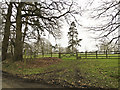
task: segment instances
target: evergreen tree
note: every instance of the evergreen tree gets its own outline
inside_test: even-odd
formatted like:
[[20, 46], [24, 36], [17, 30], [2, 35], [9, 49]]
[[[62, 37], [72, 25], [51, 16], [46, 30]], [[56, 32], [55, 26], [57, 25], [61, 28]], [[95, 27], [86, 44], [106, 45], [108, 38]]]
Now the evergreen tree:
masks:
[[80, 46], [79, 42], [83, 39], [78, 39], [78, 33], [76, 27], [75, 22], [72, 22], [69, 29], [68, 36], [69, 42], [68, 43], [68, 47], [72, 53], [76, 51], [77, 50], [77, 46]]

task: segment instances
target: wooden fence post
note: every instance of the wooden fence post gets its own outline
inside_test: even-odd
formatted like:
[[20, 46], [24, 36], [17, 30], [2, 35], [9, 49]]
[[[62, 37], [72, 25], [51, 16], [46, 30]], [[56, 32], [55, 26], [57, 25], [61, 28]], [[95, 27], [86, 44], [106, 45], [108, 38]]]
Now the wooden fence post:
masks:
[[106, 58], [108, 58], [108, 54], [106, 49]]
[[27, 55], [27, 50], [25, 48], [25, 55], [24, 64], [24, 68], [26, 65], [26, 61], [27, 57], [26, 59]]
[[51, 52], [51, 58], [52, 56], [52, 50]]
[[96, 52], [96, 60], [98, 58], [97, 51]]
[[85, 57], [87, 60], [87, 50], [85, 53]]
[[78, 59], [78, 52], [76, 50], [76, 59]]
[[61, 58], [61, 53], [59, 51], [59, 58]]
[[44, 51], [42, 54], [42, 57], [44, 57]]

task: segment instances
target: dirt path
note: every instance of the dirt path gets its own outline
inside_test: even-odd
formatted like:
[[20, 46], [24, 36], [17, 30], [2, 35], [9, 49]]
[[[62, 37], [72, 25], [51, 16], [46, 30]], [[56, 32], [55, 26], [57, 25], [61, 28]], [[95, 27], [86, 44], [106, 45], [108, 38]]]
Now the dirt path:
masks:
[[24, 80], [12, 77], [7, 77], [9, 76], [2, 75], [2, 88], [61, 88], [59, 86], [49, 85], [39, 83], [35, 82], [31, 82], [25, 81]]

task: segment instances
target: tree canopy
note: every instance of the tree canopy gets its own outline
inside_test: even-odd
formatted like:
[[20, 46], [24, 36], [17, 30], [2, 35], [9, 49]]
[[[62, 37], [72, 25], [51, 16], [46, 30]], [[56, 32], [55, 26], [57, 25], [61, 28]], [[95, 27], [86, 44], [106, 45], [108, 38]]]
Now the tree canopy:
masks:
[[23, 49], [24, 43], [30, 41], [34, 39], [38, 41], [40, 40], [41, 36], [47, 32], [50, 34], [52, 34], [54, 38], [57, 38], [61, 36], [61, 32], [60, 29], [62, 25], [62, 20], [66, 20], [68, 23], [70, 17], [74, 17], [74, 15], [80, 13], [72, 7], [76, 6], [76, 3], [72, 1], [64, 1], [66, 0], [56, 1], [51, 0], [47, 1], [31, 2], [5, 2], [5, 4], [3, 4], [3, 14], [4, 18], [3, 22], [5, 26], [4, 27], [4, 31], [3, 29], [4, 36], [2, 44], [2, 59], [4, 60], [6, 59], [8, 47], [9, 41], [11, 42], [13, 50], [13, 60], [22, 60], [23, 58]]
[[[120, 33], [119, 34], [120, 26], [120, 1], [118, 0], [109, 0], [111, 1], [106, 0], [105, 1], [101, 1], [100, 5], [96, 7], [91, 10], [92, 12], [92, 19], [101, 20], [101, 21], [100, 25], [94, 26], [96, 27], [91, 27], [90, 29], [96, 32], [100, 32], [99, 37], [97, 37], [98, 40], [98, 38], [102, 39], [100, 38], [105, 38], [109, 40], [108, 44], [109, 42], [109, 44], [113, 42], [117, 44], [119, 43]], [[91, 4], [92, 6], [94, 3], [94, 1], [92, 1]]]

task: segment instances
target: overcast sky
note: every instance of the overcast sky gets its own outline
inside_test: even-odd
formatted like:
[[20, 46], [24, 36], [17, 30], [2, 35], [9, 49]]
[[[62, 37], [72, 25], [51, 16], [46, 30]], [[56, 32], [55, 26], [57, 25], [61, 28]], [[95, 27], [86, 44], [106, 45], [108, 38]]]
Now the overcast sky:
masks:
[[[99, 42], [92, 38], [97, 36], [95, 35], [89, 31], [87, 31], [89, 30], [83, 27], [84, 26], [94, 26], [98, 24], [97, 21], [95, 21], [89, 18], [89, 16], [90, 16], [88, 12], [86, 12], [82, 14], [82, 16], [76, 18], [79, 20], [79, 21], [81, 25], [84, 25], [82, 26], [78, 26], [77, 24], [77, 29], [79, 34], [78, 38], [82, 39], [81, 43], [80, 41], [81, 47], [79, 47], [79, 51], [88, 51], [97, 50], [98, 48], [96, 46], [98, 43]], [[56, 43], [62, 45], [60, 46], [67, 47], [68, 45], [68, 40], [67, 33], [69, 30], [70, 25], [66, 25], [68, 24], [64, 22], [64, 25], [61, 29], [61, 30], [63, 34], [62, 33], [62, 37], [59, 41], [58, 39], [55, 43], [55, 39], [51, 37], [50, 40], [48, 36], [48, 38], [52, 43], [54, 46]], [[90, 0], [77, 0], [79, 5], [83, 8], [86, 8], [87, 5], [90, 1]], [[91, 6], [91, 8], [96, 7], [100, 4], [100, 0], [95, 0], [94, 4]], [[91, 0], [92, 1], [94, 0]]]
[[[80, 48], [79, 46], [79, 51], [88, 51], [97, 50], [98, 48], [96, 46], [98, 43], [99, 42], [92, 38], [93, 37], [97, 36], [96, 35], [92, 33], [85, 28], [83, 27], [87, 26], [85, 27], [90, 26], [95, 26], [100, 22], [91, 19], [89, 18], [90, 14], [91, 13], [85, 12], [84, 13], [83, 11], [82, 16], [78, 16], [77, 19], [78, 19], [80, 24], [84, 26], [78, 26], [77, 24], [77, 29], [79, 34], [78, 38], [83, 40], [80, 42], [81, 46]], [[68, 45], [68, 39], [67, 34], [69, 30], [70, 25], [69, 25], [65, 22], [63, 22], [63, 25], [61, 29], [62, 33], [62, 36], [60, 40], [56, 40], [55, 42], [55, 39], [50, 35], [51, 36], [46, 36], [47, 40], [48, 38], [49, 40], [53, 45], [58, 44], [59, 44], [63, 47], [67, 47]], [[90, 8], [88, 9], [99, 6], [102, 0], [75, 0], [79, 5], [81, 8], [82, 9], [83, 9]], [[90, 6], [87, 4], [90, 2], [93, 1], [94, 3]], [[0, 0], [0, 1], [4, 1], [5, 0]], [[111, 0], [106, 0], [109, 1]]]
[[[90, 32], [87, 28], [83, 28], [86, 27], [95, 26], [106, 23], [106, 21], [103, 21], [104, 19], [100, 19], [96, 20], [90, 18], [91, 14], [90, 12], [84, 12], [83, 11], [82, 16], [76, 18], [79, 20], [79, 21], [81, 25], [84, 25], [82, 26], [78, 26], [77, 24], [77, 28], [79, 35], [78, 37], [83, 40], [80, 42], [81, 46], [80, 48], [79, 46], [79, 51], [93, 51], [98, 50], [98, 47], [95, 45], [99, 45], [100, 42], [92, 37], [97, 37], [97, 36], [101, 34], [99, 33], [94, 33]], [[91, 9], [92, 9], [100, 6], [103, 2], [104, 1], [113, 1], [111, 0], [75, 0], [78, 2], [79, 6], [81, 6], [82, 9], [88, 9], [86, 8]], [[49, 39], [55, 46], [56, 43], [62, 45], [60, 46], [67, 47], [68, 45], [68, 40], [67, 33], [69, 30], [70, 25], [68, 25], [64, 23], [64, 25], [61, 30], [63, 32], [63, 36], [62, 36], [61, 40], [57, 40], [56, 42], [52, 42], [55, 40], [53, 38]], [[87, 4], [91, 2], [93, 1], [93, 2], [91, 6]], [[113, 37], [112, 35], [110, 38]], [[105, 19], [106, 20], [106, 17]]]

